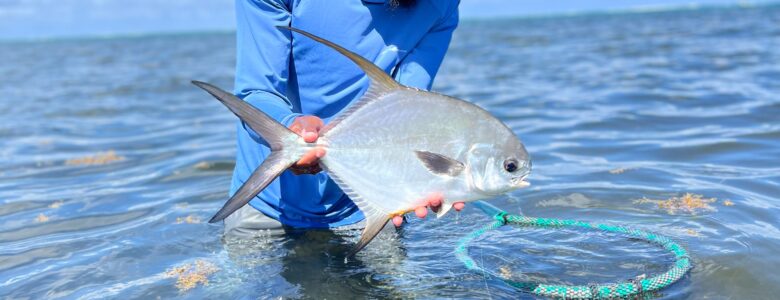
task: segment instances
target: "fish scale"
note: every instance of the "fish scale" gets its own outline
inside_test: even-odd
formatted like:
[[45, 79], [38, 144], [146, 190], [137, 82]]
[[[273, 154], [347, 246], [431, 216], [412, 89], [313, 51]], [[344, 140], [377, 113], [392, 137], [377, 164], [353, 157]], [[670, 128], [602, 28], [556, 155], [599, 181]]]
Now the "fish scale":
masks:
[[369, 88], [361, 99], [340, 113], [323, 128], [316, 143], [307, 143], [298, 135], [247, 103], [208, 83], [192, 82], [213, 95], [270, 144], [272, 152], [209, 222], [218, 222], [245, 205], [305, 153], [317, 147], [325, 148], [327, 154], [321, 158], [319, 164], [365, 215], [366, 223], [361, 238], [348, 256], [352, 255], [367, 245], [394, 216], [425, 205], [424, 200], [431, 195], [441, 195], [445, 198], [436, 216], [441, 217], [449, 211], [453, 203], [486, 199], [529, 185], [524, 180], [531, 168], [529, 156], [523, 144], [507, 126], [488, 112], [471, 103], [448, 96], [403, 86], [367, 60], [335, 44], [306, 32], [288, 27], [279, 27], [299, 33], [336, 50], [357, 64], [370, 79]]

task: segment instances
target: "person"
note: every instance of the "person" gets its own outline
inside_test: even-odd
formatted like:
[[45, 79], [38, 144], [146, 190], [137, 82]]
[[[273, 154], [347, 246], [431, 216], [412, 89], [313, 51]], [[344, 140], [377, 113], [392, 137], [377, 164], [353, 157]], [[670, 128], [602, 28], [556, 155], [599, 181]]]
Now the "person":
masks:
[[[298, 38], [290, 32], [276, 26], [292, 26], [326, 38], [372, 61], [403, 85], [429, 90], [447, 49], [458, 22], [458, 0], [361, 0], [324, 1], [290, 0], [236, 0], [237, 50], [235, 94], [303, 137], [306, 142], [315, 142], [323, 125], [346, 107], [358, 100], [368, 87], [368, 79], [357, 66], [337, 52], [306, 38]], [[225, 219], [225, 235], [250, 235], [260, 230], [335, 228], [355, 224], [363, 220], [363, 214], [318, 165], [318, 159], [327, 154], [325, 149], [315, 149], [306, 154], [245, 206]], [[271, 152], [265, 141], [245, 124], [239, 121], [237, 142], [238, 150], [230, 191], [231, 196]], [[435, 211], [442, 203], [441, 196], [432, 195], [422, 201]], [[415, 214], [422, 219], [427, 215], [427, 207], [415, 208]], [[393, 223], [400, 227], [403, 218], [394, 215]], [[454, 209], [463, 209], [463, 203], [455, 203]]]

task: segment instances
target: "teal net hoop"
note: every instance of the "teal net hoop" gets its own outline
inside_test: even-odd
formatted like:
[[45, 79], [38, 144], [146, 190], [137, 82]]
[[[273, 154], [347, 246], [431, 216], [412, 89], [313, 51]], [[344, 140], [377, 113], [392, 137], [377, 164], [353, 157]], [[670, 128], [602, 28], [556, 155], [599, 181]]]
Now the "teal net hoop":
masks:
[[[640, 230], [604, 224], [597, 224], [573, 220], [567, 220], [510, 215], [483, 202], [478, 205], [485, 212], [494, 215], [495, 221], [471, 233], [460, 240], [455, 250], [456, 257], [462, 262], [467, 269], [491, 275], [524, 292], [547, 297], [573, 299], [601, 299], [624, 298], [663, 289], [682, 278], [692, 267], [688, 253], [684, 248], [669, 238]], [[516, 281], [506, 279], [489, 270], [482, 268], [469, 256], [468, 245], [477, 238], [490, 231], [506, 225], [511, 225], [525, 227], [550, 228], [581, 228], [619, 234], [632, 238], [643, 240], [660, 246], [675, 255], [675, 263], [665, 272], [651, 277], [635, 279], [614, 283], [583, 285], [552, 285], [529, 281]]]

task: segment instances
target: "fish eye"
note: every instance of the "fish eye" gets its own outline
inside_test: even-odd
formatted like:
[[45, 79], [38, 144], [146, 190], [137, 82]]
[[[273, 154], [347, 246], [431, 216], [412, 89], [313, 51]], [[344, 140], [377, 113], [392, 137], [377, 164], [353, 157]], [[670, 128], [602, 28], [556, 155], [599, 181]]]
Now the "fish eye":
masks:
[[516, 159], [512, 158], [511, 158], [504, 161], [504, 169], [510, 173], [516, 171], [518, 168], [518, 163]]

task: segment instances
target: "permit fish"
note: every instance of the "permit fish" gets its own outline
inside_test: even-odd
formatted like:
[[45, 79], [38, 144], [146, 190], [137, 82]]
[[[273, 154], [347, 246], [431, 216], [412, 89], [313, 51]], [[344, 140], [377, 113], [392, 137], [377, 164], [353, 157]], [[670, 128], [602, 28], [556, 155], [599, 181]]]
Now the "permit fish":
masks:
[[510, 128], [487, 111], [469, 102], [445, 95], [405, 86], [397, 82], [373, 63], [342, 47], [310, 33], [292, 27], [278, 27], [308, 37], [341, 53], [363, 70], [369, 78], [369, 88], [360, 99], [343, 110], [322, 128], [316, 143], [306, 143], [303, 138], [236, 96], [208, 83], [193, 81], [195, 85], [210, 93], [264, 139], [270, 147], [271, 153], [209, 222], [218, 222], [245, 205], [307, 152], [318, 147], [326, 148], [326, 155], [320, 159], [320, 165], [365, 215], [365, 226], [360, 239], [348, 256], [352, 256], [368, 244], [393, 217], [424, 206], [427, 195], [438, 194], [445, 198], [436, 217], [444, 216], [455, 202], [466, 202], [492, 198], [510, 191], [528, 186], [526, 179], [531, 170], [530, 157], [523, 144]]

